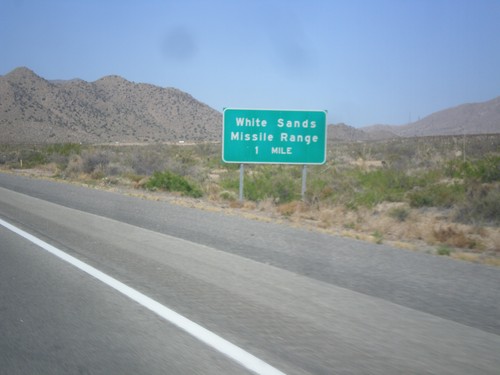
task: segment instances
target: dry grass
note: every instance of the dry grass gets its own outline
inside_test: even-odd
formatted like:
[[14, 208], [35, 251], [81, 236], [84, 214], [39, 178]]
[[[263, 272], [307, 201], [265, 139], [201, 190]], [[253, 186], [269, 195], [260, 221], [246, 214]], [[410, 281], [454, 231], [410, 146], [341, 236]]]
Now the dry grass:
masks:
[[446, 244], [454, 247], [463, 248], [473, 249], [481, 247], [479, 242], [478, 244], [478, 239], [473, 237], [471, 233], [466, 233], [466, 230], [462, 228], [455, 224], [439, 224], [432, 229], [432, 234], [438, 244], [439, 243]]
[[453, 252], [450, 256], [455, 259], [461, 260], [463, 261], [484, 264], [496, 267], [500, 267], [500, 258], [498, 257], [490, 256], [478, 253], [462, 252]]
[[[292, 202], [274, 208], [276, 216], [286, 217], [289, 221], [328, 232], [373, 243], [385, 243], [400, 248], [415, 251], [435, 252], [431, 250], [433, 246], [446, 246], [452, 249], [452, 258], [498, 266], [500, 262], [500, 229], [495, 227], [480, 227], [462, 224], [450, 223], [447, 213], [440, 210], [420, 209], [412, 209], [402, 203], [383, 203], [372, 209], [349, 210], [342, 206], [333, 206], [317, 208], [300, 202]], [[403, 222], [391, 214], [392, 210], [402, 207], [408, 210], [406, 218]], [[268, 210], [273, 208], [270, 204]]]

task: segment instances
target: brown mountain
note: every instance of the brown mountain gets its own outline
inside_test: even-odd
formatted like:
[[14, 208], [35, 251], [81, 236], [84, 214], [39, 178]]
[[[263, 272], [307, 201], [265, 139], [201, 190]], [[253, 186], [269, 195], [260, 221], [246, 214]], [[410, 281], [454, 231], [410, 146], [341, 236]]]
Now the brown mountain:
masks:
[[346, 142], [391, 139], [401, 137], [418, 137], [448, 135], [462, 135], [495, 134], [500, 133], [500, 97], [485, 102], [465, 104], [455, 107], [436, 112], [418, 121], [405, 125], [398, 126], [384, 125], [376, 125], [360, 128], [356, 128], [343, 124], [328, 125], [328, 139], [334, 141]]
[[377, 125], [367, 128], [357, 128], [341, 123], [339, 124], [333, 124], [328, 126], [328, 139], [332, 141], [347, 142], [372, 141], [389, 139], [400, 138], [392, 131], [390, 126], [381, 126]]
[[222, 117], [220, 113], [198, 101], [188, 94], [174, 88], [162, 88], [154, 85], [130, 82], [118, 76], [106, 76], [92, 83], [77, 79], [68, 81], [47, 81], [26, 68], [18, 68], [4, 76], [0, 76], [0, 143], [45, 143], [68, 142], [97, 143], [120, 142], [166, 142], [189, 141], [220, 141]]
[[373, 135], [388, 131], [402, 137], [426, 136], [447, 135], [476, 134], [491, 134], [500, 133], [500, 96], [487, 102], [465, 104], [436, 112], [418, 121], [405, 125], [400, 126], [378, 125], [362, 128], [363, 131]]

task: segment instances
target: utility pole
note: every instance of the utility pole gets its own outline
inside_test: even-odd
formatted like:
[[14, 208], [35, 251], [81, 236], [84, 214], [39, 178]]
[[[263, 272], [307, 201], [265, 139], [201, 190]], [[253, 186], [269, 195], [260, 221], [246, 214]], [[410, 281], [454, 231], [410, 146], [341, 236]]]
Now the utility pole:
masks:
[[463, 161], [465, 164], [466, 158], [466, 138], [465, 125], [463, 128]]

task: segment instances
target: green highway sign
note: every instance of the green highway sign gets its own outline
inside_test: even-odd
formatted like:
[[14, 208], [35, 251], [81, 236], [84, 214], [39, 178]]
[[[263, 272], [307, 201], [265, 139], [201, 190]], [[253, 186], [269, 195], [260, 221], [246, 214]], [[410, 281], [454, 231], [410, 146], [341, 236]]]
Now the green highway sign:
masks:
[[269, 110], [253, 109], [224, 109], [223, 116], [222, 158], [225, 163], [263, 163], [286, 164], [323, 164], [326, 159], [326, 111]]

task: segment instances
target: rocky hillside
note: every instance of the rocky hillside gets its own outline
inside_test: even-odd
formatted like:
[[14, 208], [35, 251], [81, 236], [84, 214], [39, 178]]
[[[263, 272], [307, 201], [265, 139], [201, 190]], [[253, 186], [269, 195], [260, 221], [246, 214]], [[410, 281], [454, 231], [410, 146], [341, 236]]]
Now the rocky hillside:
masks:
[[4, 76], [0, 76], [0, 143], [49, 143], [70, 142], [93, 143], [128, 142], [219, 141], [221, 136], [222, 115], [208, 106], [198, 101], [188, 94], [174, 88], [162, 88], [154, 85], [130, 82], [118, 76], [108, 76], [91, 83], [82, 80], [58, 81], [47, 81], [26, 68], [18, 68]]
[[345, 124], [341, 123], [339, 124], [332, 124], [328, 126], [328, 140], [336, 142], [354, 142], [361, 141], [372, 140], [372, 136], [368, 133], [364, 131]]
[[341, 123], [339, 124], [332, 124], [328, 126], [328, 140], [336, 142], [355, 142], [372, 141], [394, 139], [402, 137], [391, 130], [392, 126], [375, 126], [367, 128], [355, 128], [345, 124]]
[[356, 128], [343, 124], [328, 125], [328, 139], [332, 141], [349, 142], [392, 139], [400, 137], [410, 138], [415, 137], [443, 136], [452, 135], [465, 135], [500, 134], [500, 97], [485, 102], [465, 104], [455, 107], [436, 112], [418, 121], [405, 125], [400, 126], [382, 125], [376, 125], [360, 128]]

